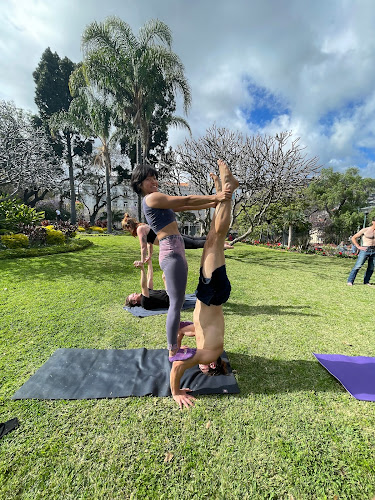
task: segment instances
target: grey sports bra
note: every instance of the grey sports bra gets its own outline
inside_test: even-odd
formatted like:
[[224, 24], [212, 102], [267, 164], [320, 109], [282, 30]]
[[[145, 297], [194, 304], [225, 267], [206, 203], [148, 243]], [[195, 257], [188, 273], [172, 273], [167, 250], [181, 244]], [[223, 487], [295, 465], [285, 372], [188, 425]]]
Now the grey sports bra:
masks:
[[144, 197], [143, 200], [143, 209], [146, 220], [149, 225], [156, 234], [160, 231], [166, 226], [172, 222], [176, 220], [175, 212], [170, 209], [162, 209], [149, 207], [146, 202]]

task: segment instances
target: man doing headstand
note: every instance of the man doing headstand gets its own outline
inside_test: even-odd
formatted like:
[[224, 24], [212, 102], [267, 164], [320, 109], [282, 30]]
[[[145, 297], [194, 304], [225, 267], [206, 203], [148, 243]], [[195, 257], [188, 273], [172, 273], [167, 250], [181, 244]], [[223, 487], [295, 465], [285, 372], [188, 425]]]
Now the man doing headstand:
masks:
[[[172, 395], [180, 408], [193, 406], [195, 398], [187, 393], [191, 390], [187, 388], [180, 388], [180, 380], [185, 370], [197, 364], [202, 368], [216, 362], [222, 353], [224, 344], [224, 319], [222, 306], [229, 298], [231, 287], [229, 280], [226, 274], [224, 248], [224, 242], [230, 225], [231, 207], [231, 199], [217, 203], [209, 234], [203, 249], [199, 281], [196, 294], [197, 298], [193, 317], [197, 348], [193, 357], [183, 361], [174, 361], [172, 367], [170, 375], [170, 383]], [[234, 177], [225, 163], [219, 159], [220, 178], [224, 189], [233, 192], [238, 186], [238, 182]], [[216, 175], [212, 174], [217, 192], [221, 191], [220, 181]]]

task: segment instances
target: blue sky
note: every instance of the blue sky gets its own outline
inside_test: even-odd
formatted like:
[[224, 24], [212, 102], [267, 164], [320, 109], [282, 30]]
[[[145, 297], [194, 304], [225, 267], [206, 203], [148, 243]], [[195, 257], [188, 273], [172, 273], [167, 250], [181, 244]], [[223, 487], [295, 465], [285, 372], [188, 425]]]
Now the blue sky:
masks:
[[[62, 57], [67, 56], [76, 63], [81, 60], [80, 38], [85, 26], [94, 20], [99, 21], [110, 15], [117, 15], [130, 25], [135, 33], [148, 19], [157, 18], [167, 23], [173, 32], [173, 50], [182, 58], [192, 90], [192, 106], [187, 118], [195, 138], [201, 136], [213, 124], [250, 134], [273, 134], [290, 129], [305, 147], [308, 155], [319, 157], [320, 164], [342, 171], [351, 166], [359, 167], [364, 177], [375, 177], [375, 2], [371, 0], [235, 0], [108, 0], [104, 1], [95, 0], [2, 0], [2, 28], [0, 32], [0, 99], [13, 100], [17, 106], [35, 111], [33, 72], [43, 52], [48, 46]], [[171, 129], [170, 142], [174, 147], [185, 139], [187, 131]]]

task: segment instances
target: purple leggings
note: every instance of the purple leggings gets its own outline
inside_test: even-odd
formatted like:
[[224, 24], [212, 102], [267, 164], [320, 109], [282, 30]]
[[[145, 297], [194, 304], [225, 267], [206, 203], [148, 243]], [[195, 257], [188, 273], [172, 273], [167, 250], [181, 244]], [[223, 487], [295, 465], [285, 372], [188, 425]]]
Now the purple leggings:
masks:
[[159, 263], [160, 267], [164, 273], [170, 302], [166, 323], [167, 341], [169, 350], [177, 349], [177, 337], [180, 320], [180, 312], [184, 302], [186, 288], [188, 267], [185, 255], [185, 249], [184, 242], [181, 235], [172, 235], [161, 239], [159, 242]]

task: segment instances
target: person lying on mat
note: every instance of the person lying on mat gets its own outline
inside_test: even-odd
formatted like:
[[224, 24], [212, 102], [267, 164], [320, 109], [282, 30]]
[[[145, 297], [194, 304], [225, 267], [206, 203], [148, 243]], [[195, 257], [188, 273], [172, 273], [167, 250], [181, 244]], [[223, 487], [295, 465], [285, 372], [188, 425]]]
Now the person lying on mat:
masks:
[[[224, 318], [222, 306], [229, 298], [231, 287], [226, 271], [223, 243], [229, 228], [231, 213], [231, 199], [219, 201], [216, 206], [209, 233], [204, 247], [201, 262], [200, 275], [196, 293], [197, 299], [193, 316], [197, 349], [185, 348], [195, 353], [189, 359], [173, 362], [170, 375], [170, 385], [173, 398], [180, 408], [193, 406], [195, 398], [189, 394], [190, 388], [180, 388], [180, 380], [185, 370], [197, 364], [202, 365], [209, 365], [216, 362], [222, 353], [224, 344]], [[232, 194], [238, 186], [238, 182], [224, 162], [219, 160], [219, 165], [221, 184], [217, 176], [211, 174], [215, 182], [216, 190], [221, 192], [221, 185]]]
[[[125, 306], [128, 307], [140, 306], [147, 310], [162, 309], [167, 309], [169, 306], [169, 297], [166, 290], [153, 290], [153, 271], [152, 262], [151, 258], [148, 262], [148, 266], [147, 279], [144, 267], [144, 263], [141, 261], [135, 261], [134, 266], [140, 269], [141, 276], [140, 281], [141, 289], [141, 293], [134, 292], [126, 297]], [[162, 276], [165, 285], [166, 286], [164, 272]]]
[[167, 345], [169, 353], [169, 361], [186, 359], [192, 355], [188, 352], [178, 352], [177, 345], [177, 337], [180, 318], [180, 312], [185, 299], [188, 267], [186, 259], [184, 242], [178, 228], [175, 212], [213, 208], [221, 201], [231, 199], [231, 191], [218, 192], [214, 195], [208, 195], [170, 196], [159, 192], [158, 179], [158, 172], [150, 165], [137, 165], [132, 172], [131, 185], [134, 191], [143, 196], [142, 206], [146, 220], [157, 235], [159, 240], [159, 264], [165, 275], [170, 303], [168, 310], [166, 322]]
[[[134, 237], [138, 237], [141, 251], [141, 261], [145, 263], [148, 262], [152, 255], [153, 244], [159, 246], [159, 241], [156, 234], [149, 225], [138, 221], [127, 213], [125, 213], [121, 223], [124, 230], [129, 232]], [[203, 248], [206, 240], [206, 236], [198, 237], [194, 237], [183, 234], [181, 234], [184, 241], [185, 249], [196, 249]], [[235, 248], [226, 241], [225, 240], [224, 245], [225, 250]]]

